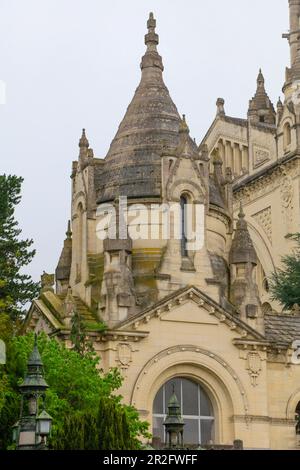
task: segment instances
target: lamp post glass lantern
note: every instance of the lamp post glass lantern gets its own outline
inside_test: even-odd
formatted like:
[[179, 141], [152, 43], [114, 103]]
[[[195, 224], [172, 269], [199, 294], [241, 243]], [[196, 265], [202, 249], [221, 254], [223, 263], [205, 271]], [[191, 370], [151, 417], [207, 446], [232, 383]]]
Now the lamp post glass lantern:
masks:
[[177, 397], [175, 393], [175, 387], [173, 384], [173, 394], [170, 399], [168, 405], [168, 413], [164, 422], [165, 427], [167, 436], [167, 449], [178, 449], [183, 448], [183, 436], [184, 428], [185, 424], [183, 420], [179, 403]]
[[20, 425], [19, 427], [19, 421], [17, 421], [12, 427], [12, 435], [13, 441], [15, 444], [18, 440], [19, 430]]
[[[45, 438], [50, 434], [52, 419], [50, 415], [45, 411], [44, 407], [46, 390], [49, 388], [44, 378], [44, 374], [43, 365], [37, 344], [37, 335], [35, 335], [34, 347], [27, 364], [27, 372], [24, 381], [20, 386], [20, 390], [22, 397], [21, 403], [20, 418], [18, 422], [13, 427], [13, 438], [16, 444], [18, 450], [30, 450], [46, 448]], [[41, 400], [43, 403], [43, 410], [39, 415], [39, 407]]]
[[36, 419], [37, 423], [37, 434], [43, 437], [47, 437], [50, 433], [52, 422], [52, 418], [44, 409]]

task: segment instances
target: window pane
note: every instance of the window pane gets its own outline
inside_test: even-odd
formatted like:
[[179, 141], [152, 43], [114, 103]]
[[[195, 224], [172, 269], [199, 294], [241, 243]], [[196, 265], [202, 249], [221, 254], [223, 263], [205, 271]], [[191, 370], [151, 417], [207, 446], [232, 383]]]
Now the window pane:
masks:
[[214, 440], [213, 433], [214, 421], [212, 420], [201, 420], [201, 443], [202, 445], [206, 445], [210, 443], [210, 442]]
[[200, 443], [199, 438], [199, 420], [197, 419], [185, 419], [184, 422], [185, 422], [184, 431], [184, 443], [185, 445], [194, 444], [198, 444]]
[[207, 395], [200, 386], [200, 412], [201, 416], [213, 416], [213, 413], [211, 403]]
[[164, 419], [162, 418], [153, 417], [153, 429], [152, 433], [153, 435], [153, 439], [158, 440], [159, 438], [162, 443], [164, 442], [164, 428], [163, 423]]
[[199, 416], [198, 397], [198, 384], [186, 379], [182, 379], [183, 402], [183, 410], [182, 414], [184, 415]]
[[164, 413], [163, 406], [163, 387], [162, 387], [157, 394], [154, 401], [153, 408], [153, 413], [156, 414], [162, 414]]
[[173, 389], [175, 386], [175, 393], [177, 397], [179, 404], [181, 404], [181, 379], [176, 378], [169, 381], [165, 386], [165, 414], [167, 414], [168, 408], [167, 408], [169, 400], [173, 394]]

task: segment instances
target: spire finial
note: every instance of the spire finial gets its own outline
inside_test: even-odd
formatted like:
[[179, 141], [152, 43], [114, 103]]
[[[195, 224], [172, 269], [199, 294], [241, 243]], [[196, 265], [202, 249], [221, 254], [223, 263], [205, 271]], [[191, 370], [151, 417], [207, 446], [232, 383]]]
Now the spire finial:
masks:
[[263, 72], [262, 74], [262, 70], [260, 67], [259, 72], [257, 79], [257, 83], [260, 87], [260, 85], [264, 85], [265, 80], [264, 79]]
[[82, 130], [82, 135], [79, 142], [79, 147], [82, 148], [87, 148], [88, 150], [89, 146], [89, 142], [86, 136], [86, 132], [84, 128]]
[[148, 32], [145, 36], [145, 43], [147, 46], [147, 50], [150, 51], [156, 51], [156, 47], [159, 43], [159, 37], [156, 33], [155, 31], [156, 27], [156, 20], [154, 17], [154, 13], [150, 12], [148, 21], [147, 22], [147, 26]]
[[66, 235], [68, 240], [70, 240], [72, 237], [71, 225], [71, 221], [69, 219], [68, 222]]
[[239, 219], [244, 219], [245, 217], [245, 213], [244, 213], [242, 201], [240, 201], [240, 210], [238, 215]]
[[179, 132], [182, 133], [187, 133], [188, 135], [189, 131], [189, 128], [186, 122], [186, 116], [184, 113], [182, 116], [182, 119], [180, 123]]
[[217, 109], [217, 116], [225, 116], [225, 108], [224, 110], [225, 100], [222, 98], [218, 98], [216, 103]]

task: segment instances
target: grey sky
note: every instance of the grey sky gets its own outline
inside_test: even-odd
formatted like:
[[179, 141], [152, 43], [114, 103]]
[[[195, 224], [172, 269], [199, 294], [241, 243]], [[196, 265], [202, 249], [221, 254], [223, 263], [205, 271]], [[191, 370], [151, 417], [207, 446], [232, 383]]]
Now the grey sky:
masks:
[[70, 211], [70, 182], [71, 164], [78, 156], [78, 141], [82, 127], [86, 128], [91, 147], [97, 157], [104, 157], [138, 83], [140, 76], [139, 63], [145, 49], [144, 38], [148, 13], [153, 11], [157, 20], [157, 31], [160, 36], [159, 50], [165, 65], [165, 81], [180, 113], [186, 113], [192, 136], [200, 142], [215, 115], [215, 102], [218, 97], [224, 97], [227, 115], [245, 117], [249, 100], [255, 92], [258, 69], [262, 66], [269, 95], [276, 105], [284, 80], [285, 67], [289, 64], [288, 42], [280, 37], [288, 28], [288, 0], [137, 0], [0, 0], [0, 78], [7, 83], [7, 105], [0, 105], [0, 171], [24, 176], [23, 199], [17, 214], [24, 236], [34, 238], [37, 254], [28, 271], [37, 279], [42, 271], [54, 272], [62, 246]]

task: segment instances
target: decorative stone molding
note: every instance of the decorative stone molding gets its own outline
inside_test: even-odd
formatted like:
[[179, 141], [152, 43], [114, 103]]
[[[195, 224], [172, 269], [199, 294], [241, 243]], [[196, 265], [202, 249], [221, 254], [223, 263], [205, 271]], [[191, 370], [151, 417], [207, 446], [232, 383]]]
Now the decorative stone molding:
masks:
[[132, 355], [135, 350], [133, 348], [129, 343], [119, 343], [115, 349], [116, 349], [116, 359], [115, 359], [118, 364], [119, 368], [123, 371], [126, 372], [130, 365], [133, 359], [132, 360]]
[[230, 364], [217, 354], [197, 346], [189, 345], [176, 345], [178, 346], [171, 347], [160, 352], [149, 360], [140, 372], [134, 386], [134, 390], [139, 390], [142, 386], [143, 376], [151, 374], [151, 368], [156, 365], [165, 358], [174, 354], [178, 353], [182, 354], [187, 353], [195, 353], [209, 358], [219, 364], [231, 377], [238, 388], [241, 397], [246, 417], [249, 411], [249, 403], [246, 391], [242, 383], [237, 374], [231, 366]]
[[246, 367], [248, 371], [251, 378], [251, 382], [253, 387], [257, 387], [258, 383], [257, 381], [261, 371], [262, 367], [262, 363], [260, 355], [256, 352], [249, 352], [247, 356]]
[[237, 211], [241, 201], [244, 206], [276, 190], [281, 184], [281, 178], [289, 176], [292, 179], [300, 176], [300, 167], [298, 158], [294, 158], [294, 159], [272, 167], [269, 169], [266, 168], [265, 172], [261, 175], [260, 173], [256, 180], [254, 179], [248, 182], [246, 178], [242, 185], [237, 185], [233, 187], [234, 195], [234, 207]]
[[294, 193], [292, 177], [288, 176], [284, 176], [281, 181], [280, 194], [281, 198], [282, 210], [282, 214], [285, 220], [286, 230], [287, 234], [292, 232], [293, 216], [293, 197]]
[[252, 216], [257, 223], [261, 226], [267, 236], [267, 237], [271, 244], [272, 244], [272, 213], [271, 206], [257, 213]]
[[149, 335], [149, 332], [140, 332], [142, 331], [136, 332], [128, 331], [112, 330], [108, 330], [101, 336], [100, 341], [102, 342], [106, 342], [110, 341], [117, 342], [115, 341], [128, 342], [133, 342], [135, 343], [140, 341], [145, 338]]
[[259, 167], [265, 163], [270, 160], [270, 151], [266, 149], [259, 147], [258, 147], [254, 145], [253, 148], [254, 161], [253, 164], [254, 168], [258, 168]]
[[249, 415], [245, 416], [241, 415], [235, 415], [231, 418], [233, 422], [242, 423], [246, 422], [247, 423], [270, 423], [271, 425], [275, 425], [293, 427], [295, 426], [295, 421], [293, 420], [282, 418], [274, 418], [266, 416], [261, 416]]

